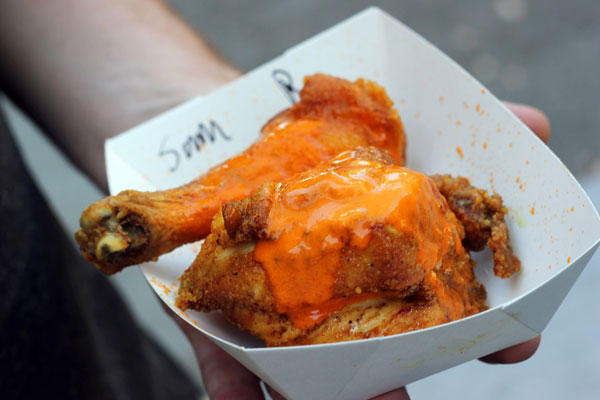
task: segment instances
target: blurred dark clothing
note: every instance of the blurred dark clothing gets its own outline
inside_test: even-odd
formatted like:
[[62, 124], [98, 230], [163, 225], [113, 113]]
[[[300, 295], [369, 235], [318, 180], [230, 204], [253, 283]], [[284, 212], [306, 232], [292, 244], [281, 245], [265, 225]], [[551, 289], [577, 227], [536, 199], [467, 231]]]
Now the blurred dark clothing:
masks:
[[107, 279], [81, 257], [61, 228], [27, 172], [5, 124], [0, 114], [0, 307], [0, 392], [4, 399], [54, 398], [67, 399], [186, 399], [199, 397], [198, 389], [155, 343], [138, 328], [121, 299]]

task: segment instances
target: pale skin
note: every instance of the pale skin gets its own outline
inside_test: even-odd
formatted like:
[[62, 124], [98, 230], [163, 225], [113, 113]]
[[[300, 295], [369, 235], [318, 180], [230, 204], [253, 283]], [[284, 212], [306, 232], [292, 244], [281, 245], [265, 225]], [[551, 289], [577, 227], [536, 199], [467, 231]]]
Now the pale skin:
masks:
[[[192, 29], [161, 0], [106, 0], [99, 2], [72, 0], [37, 1], [33, 0], [0, 0], [1, 11], [0, 16], [0, 88], [22, 107], [67, 154], [85, 172], [100, 186], [106, 190], [103, 148], [104, 140], [129, 128], [196, 95], [205, 94], [239, 76], [240, 72], [222, 58]], [[194, 328], [175, 317], [194, 348], [208, 393], [213, 400], [241, 399], [263, 399], [258, 378], [211, 342]], [[509, 109], [545, 142], [550, 138], [550, 125], [546, 116], [537, 108], [506, 102]], [[540, 343], [539, 337], [481, 358], [483, 362], [507, 364], [524, 361], [535, 353]], [[379, 400], [409, 399], [406, 389], [401, 388], [375, 398]], [[273, 391], [274, 399], [283, 398]]]

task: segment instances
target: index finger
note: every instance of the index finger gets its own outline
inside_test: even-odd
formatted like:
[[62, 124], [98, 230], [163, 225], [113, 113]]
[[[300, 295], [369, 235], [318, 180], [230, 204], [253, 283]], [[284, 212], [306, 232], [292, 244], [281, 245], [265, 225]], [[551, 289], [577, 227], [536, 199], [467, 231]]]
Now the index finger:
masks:
[[481, 361], [492, 364], [510, 364], [524, 361], [532, 356], [538, 348], [541, 340], [541, 335], [520, 344], [499, 351], [480, 358]]
[[508, 102], [504, 102], [505, 105], [543, 141], [547, 143], [550, 137], [551, 129], [548, 117], [540, 110], [532, 106], [521, 104]]

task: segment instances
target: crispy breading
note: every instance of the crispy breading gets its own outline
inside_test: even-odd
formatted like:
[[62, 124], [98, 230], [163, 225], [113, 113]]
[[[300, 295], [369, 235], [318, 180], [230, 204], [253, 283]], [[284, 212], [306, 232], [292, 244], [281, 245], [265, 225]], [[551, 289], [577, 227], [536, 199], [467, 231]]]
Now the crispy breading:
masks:
[[[447, 255], [439, 266], [426, 277], [423, 270], [411, 263], [411, 247], [404, 237], [382, 226], [376, 229], [368, 247], [362, 250], [346, 248], [333, 295], [337, 297], [349, 297], [356, 294], [356, 287], [360, 287], [362, 292], [379, 294], [376, 298], [352, 304], [334, 312], [320, 324], [309, 330], [296, 328], [288, 316], [278, 312], [268, 279], [261, 264], [254, 259], [255, 240], [235, 243], [228, 238], [222, 215], [218, 213], [213, 222], [212, 230], [195, 262], [183, 275], [176, 305], [182, 309], [191, 308], [200, 311], [220, 310], [230, 322], [264, 340], [267, 346], [310, 344], [354, 340], [411, 331], [441, 324], [485, 310], [485, 289], [476, 281], [473, 273], [474, 263], [464, 250]], [[401, 268], [405, 264], [410, 264], [408, 269]]]
[[[465, 237], [464, 228], [440, 194], [434, 200], [443, 212], [454, 233], [448, 235], [456, 239], [450, 244], [437, 265], [428, 269], [417, 263], [418, 239], [411, 230], [401, 231], [386, 223], [373, 224], [370, 229], [370, 238], [366, 247], [354, 246], [348, 241], [340, 251], [339, 264], [331, 294], [332, 298], [341, 300], [340, 307], [332, 309], [324, 319], [307, 329], [296, 325], [289, 314], [279, 309], [272, 285], [263, 265], [256, 258], [255, 251], [258, 240], [269, 240], [268, 218], [278, 184], [263, 185], [250, 198], [224, 205], [213, 221], [211, 231], [194, 263], [182, 276], [177, 302], [177, 307], [206, 311], [221, 310], [226, 318], [239, 327], [264, 340], [268, 346], [311, 344], [352, 340], [405, 332], [437, 325], [465, 317], [487, 309], [485, 289], [476, 279], [474, 273], [475, 263], [459, 241]], [[354, 157], [366, 156], [366, 151], [356, 151]], [[383, 156], [378, 161], [384, 164], [390, 161]], [[305, 174], [295, 179], [307, 179]], [[470, 233], [479, 234], [475, 227]]]
[[440, 191], [446, 198], [450, 207], [465, 229], [466, 238], [462, 241], [467, 250], [480, 251], [487, 245], [493, 253], [495, 275], [502, 278], [506, 278], [519, 271], [521, 267], [519, 259], [514, 255], [511, 244], [508, 229], [505, 222], [506, 209], [503, 205], [502, 198], [496, 193], [490, 194], [486, 191], [471, 186], [468, 179], [461, 177], [454, 177], [447, 175], [433, 175], [432, 178]]

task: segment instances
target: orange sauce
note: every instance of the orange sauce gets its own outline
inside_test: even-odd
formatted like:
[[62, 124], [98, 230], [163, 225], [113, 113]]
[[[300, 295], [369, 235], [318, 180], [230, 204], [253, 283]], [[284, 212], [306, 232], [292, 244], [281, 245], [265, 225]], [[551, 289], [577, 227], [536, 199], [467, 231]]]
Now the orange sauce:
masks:
[[348, 298], [333, 298], [317, 305], [309, 304], [287, 312], [288, 315], [293, 322], [295, 327], [302, 329], [309, 329], [326, 318], [332, 313], [354, 303], [364, 301], [371, 299], [381, 298], [382, 294], [370, 293], [365, 294], [355, 295]]
[[351, 303], [369, 298], [373, 294], [365, 293], [345, 298], [333, 298], [333, 289], [340, 266], [340, 256], [344, 247], [367, 248], [374, 225], [389, 224], [398, 231], [409, 233], [415, 240], [418, 264], [430, 271], [448, 250], [452, 240], [460, 242], [453, 227], [445, 217], [442, 204], [443, 200], [428, 177], [406, 168], [353, 158], [353, 152], [346, 152], [333, 159], [328, 165], [303, 174], [295, 179], [282, 183], [277, 189], [269, 216], [267, 229], [270, 239], [258, 240], [253, 257], [262, 264], [267, 275], [279, 312], [287, 314], [298, 328], [308, 329], [321, 321], [331, 313]]

